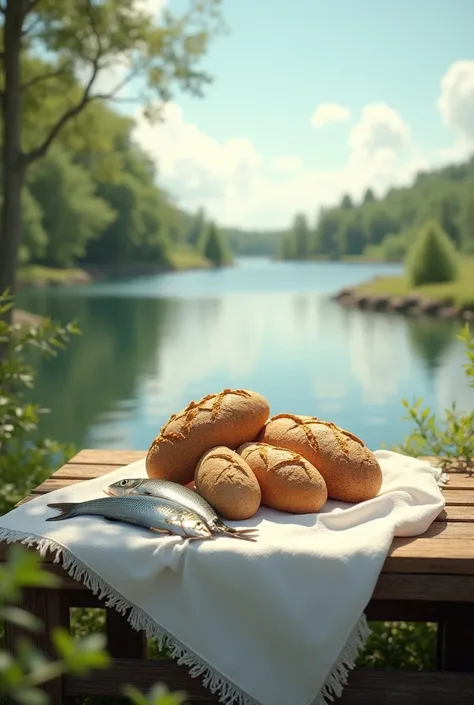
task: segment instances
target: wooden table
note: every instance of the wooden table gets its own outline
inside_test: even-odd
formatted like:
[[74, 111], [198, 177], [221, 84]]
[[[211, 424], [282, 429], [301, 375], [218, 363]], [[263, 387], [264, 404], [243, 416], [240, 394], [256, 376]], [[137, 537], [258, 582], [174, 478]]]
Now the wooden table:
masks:
[[[415, 539], [395, 539], [366, 612], [368, 620], [418, 621], [438, 623], [438, 666], [435, 672], [408, 672], [360, 669], [353, 672], [339, 704], [346, 705], [474, 705], [474, 478], [458, 472], [450, 474], [450, 480], [443, 492], [446, 498], [446, 508], [423, 536]], [[163, 681], [173, 690], [186, 690], [190, 702], [216, 702], [217, 698], [204, 690], [198, 678], [190, 678], [185, 668], [177, 666], [173, 661], [147, 659], [145, 638], [131, 628], [123, 617], [112, 609], [105, 611], [109, 651], [114, 659], [111, 668], [94, 673], [91, 678], [64, 677], [48, 685], [52, 705], [66, 705], [71, 698], [81, 695], [111, 696], [119, 693], [122, 686], [128, 682], [147, 690], [154, 682]], [[31, 589], [25, 596], [25, 606], [46, 621], [49, 627], [60, 625], [69, 627], [69, 607], [103, 607], [102, 603], [80, 584], [69, 577], [60, 566], [52, 564], [52, 557], [45, 557], [46, 568], [62, 578], [61, 590]], [[20, 503], [26, 502], [38, 495], [82, 481], [98, 477], [145, 456], [145, 451], [82, 450]], [[37, 645], [47, 651], [51, 650], [47, 635], [38, 635]], [[0, 544], [0, 561], [5, 559], [7, 546]], [[9, 628], [6, 642], [11, 643], [16, 634]]]

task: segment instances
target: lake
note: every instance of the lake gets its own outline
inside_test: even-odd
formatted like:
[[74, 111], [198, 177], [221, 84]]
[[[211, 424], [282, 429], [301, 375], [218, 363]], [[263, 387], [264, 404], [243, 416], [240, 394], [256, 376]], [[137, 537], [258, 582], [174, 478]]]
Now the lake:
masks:
[[25, 309], [67, 322], [76, 318], [82, 331], [54, 361], [40, 361], [34, 399], [52, 411], [41, 422], [41, 434], [82, 447], [146, 449], [168, 417], [194, 399], [227, 387], [250, 388], [268, 397], [272, 413], [310, 414], [335, 422], [360, 436], [373, 449], [400, 442], [412, 428], [403, 418], [402, 397], [412, 400], [420, 397], [439, 412], [455, 401], [463, 408], [473, 408], [474, 391], [466, 388], [463, 371], [464, 354], [455, 334], [460, 331], [460, 322], [408, 318], [396, 315], [345, 309], [329, 299], [339, 289], [382, 274], [400, 273], [400, 265], [279, 262], [256, 258], [238, 260], [235, 267], [221, 270], [174, 273], [69, 288], [20, 291], [17, 302]]

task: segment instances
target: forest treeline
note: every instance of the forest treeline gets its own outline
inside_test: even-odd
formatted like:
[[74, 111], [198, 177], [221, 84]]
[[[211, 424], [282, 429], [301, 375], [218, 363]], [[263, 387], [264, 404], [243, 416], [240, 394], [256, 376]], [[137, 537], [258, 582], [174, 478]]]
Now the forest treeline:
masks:
[[382, 198], [377, 199], [372, 190], [368, 189], [360, 203], [354, 203], [347, 194], [337, 207], [322, 209], [313, 227], [304, 213], [296, 214], [292, 228], [287, 231], [280, 245], [279, 255], [285, 259], [325, 258], [335, 260], [349, 256], [361, 256], [376, 260], [395, 261], [403, 260], [411, 243], [425, 222], [435, 220], [449, 237], [458, 251], [467, 254], [474, 254], [474, 158], [464, 164], [449, 166], [437, 171], [419, 174], [411, 187], [393, 188]]
[[[192, 215], [180, 209], [166, 190], [157, 186], [155, 164], [132, 138], [134, 122], [102, 101], [91, 102], [83, 112], [63, 129], [45, 156], [29, 169], [22, 195], [22, 215], [20, 265], [38, 264], [58, 268], [92, 265], [101, 266], [117, 266], [141, 264], [174, 267], [187, 264], [226, 263], [231, 257], [223, 232], [201, 211]], [[61, 97], [51, 79], [43, 92], [25, 94], [22, 119], [22, 139], [26, 144], [41, 140]], [[30, 57], [24, 64], [25, 83], [34, 83], [35, 77], [46, 70], [43, 61]]]

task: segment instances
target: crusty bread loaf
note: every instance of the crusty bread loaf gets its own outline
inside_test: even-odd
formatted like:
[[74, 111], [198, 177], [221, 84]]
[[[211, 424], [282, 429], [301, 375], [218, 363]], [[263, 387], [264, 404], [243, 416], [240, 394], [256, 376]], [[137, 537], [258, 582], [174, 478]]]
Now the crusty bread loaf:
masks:
[[262, 503], [272, 508], [293, 513], [310, 513], [319, 511], [327, 499], [327, 490], [325, 482], [318, 470], [298, 453], [263, 443], [246, 443], [239, 447], [237, 451], [248, 464], [255, 474], [262, 493]]
[[211, 448], [221, 445], [234, 449], [244, 442], [255, 438], [263, 427], [270, 413], [269, 404], [263, 396], [250, 390], [234, 389], [225, 389], [219, 393], [207, 395], [197, 402], [192, 401], [184, 410], [171, 416], [149, 448], [146, 459], [146, 468], [148, 477], [166, 479], [185, 484], [192, 480], [197, 463], [203, 454]]
[[382, 472], [378, 462], [374, 455], [361, 440], [351, 433], [331, 423], [320, 420], [315, 417], [280, 414], [270, 418], [256, 440], [295, 451], [300, 454], [319, 470], [326, 483], [329, 497], [348, 502], [359, 502], [373, 498], [378, 494], [382, 484]]
[[218, 446], [207, 451], [198, 463], [195, 473], [195, 486], [197, 491], [215, 510], [221, 517], [231, 520], [243, 520], [252, 517], [257, 511], [261, 502], [261, 490], [256, 478], [249, 466], [235, 451], [223, 446]]

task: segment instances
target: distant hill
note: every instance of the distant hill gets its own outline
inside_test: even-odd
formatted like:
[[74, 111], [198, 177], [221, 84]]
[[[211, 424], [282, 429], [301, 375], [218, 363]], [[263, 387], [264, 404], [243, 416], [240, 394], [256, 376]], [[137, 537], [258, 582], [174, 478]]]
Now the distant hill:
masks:
[[460, 252], [474, 255], [474, 158], [464, 164], [448, 166], [437, 171], [419, 173], [411, 186], [391, 189], [383, 198], [377, 199], [369, 188], [360, 204], [354, 203], [348, 195], [344, 197], [339, 206], [323, 210], [315, 228], [310, 228], [305, 214], [297, 214], [292, 228], [285, 233], [282, 243], [281, 255], [288, 259], [326, 258], [337, 259], [349, 256], [394, 261], [402, 260], [415, 234], [428, 219], [436, 219]]

